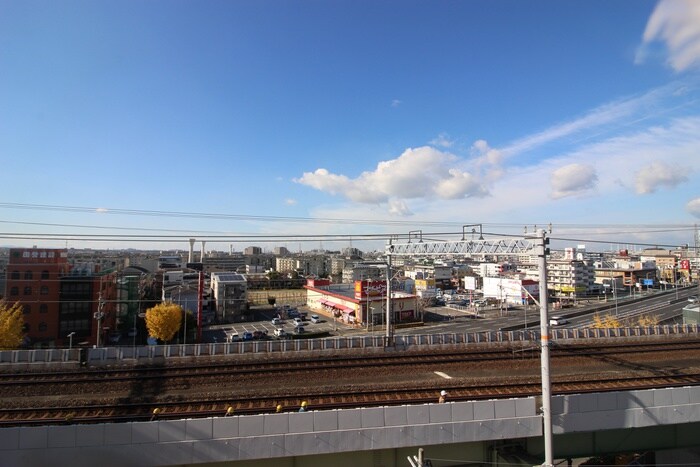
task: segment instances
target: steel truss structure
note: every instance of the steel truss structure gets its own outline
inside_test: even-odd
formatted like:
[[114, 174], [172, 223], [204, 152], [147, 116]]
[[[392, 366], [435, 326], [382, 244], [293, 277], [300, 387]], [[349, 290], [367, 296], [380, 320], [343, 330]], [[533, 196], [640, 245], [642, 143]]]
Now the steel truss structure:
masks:
[[418, 256], [422, 255], [431, 256], [462, 255], [466, 256], [477, 255], [534, 255], [538, 244], [533, 239], [523, 238], [504, 238], [495, 240], [467, 240], [445, 241], [417, 241], [401, 243], [388, 242], [385, 249], [385, 254], [393, 256]]

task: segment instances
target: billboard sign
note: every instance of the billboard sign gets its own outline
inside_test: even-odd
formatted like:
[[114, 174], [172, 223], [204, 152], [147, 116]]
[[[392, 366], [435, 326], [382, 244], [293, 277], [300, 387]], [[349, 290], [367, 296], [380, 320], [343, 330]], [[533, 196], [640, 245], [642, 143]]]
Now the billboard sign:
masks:
[[386, 296], [386, 282], [382, 281], [355, 281], [355, 285], [354, 290], [355, 294], [355, 299], [363, 299], [369, 297], [375, 297]]

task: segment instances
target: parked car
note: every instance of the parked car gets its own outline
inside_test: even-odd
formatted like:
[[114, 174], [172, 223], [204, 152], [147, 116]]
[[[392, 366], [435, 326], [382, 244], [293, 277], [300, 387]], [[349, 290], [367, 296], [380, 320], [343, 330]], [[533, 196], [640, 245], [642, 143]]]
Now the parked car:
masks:
[[303, 322], [301, 318], [297, 317], [298, 318], [294, 318], [294, 326], [296, 327], [303, 326]]
[[692, 304], [698, 303], [698, 296], [694, 295], [696, 296], [689, 296], [687, 300], [689, 301], [687, 302], [694, 303]]
[[321, 320], [319, 316], [314, 314], [315, 315], [311, 315], [310, 321], [313, 323], [317, 323], [321, 322]]
[[253, 339], [259, 340], [268, 338], [267, 337], [267, 331], [257, 330], [253, 332]]
[[243, 333], [242, 338], [243, 341], [248, 341], [253, 339], [253, 333], [247, 331]]
[[276, 326], [281, 324], [282, 322], [280, 318], [279, 318], [276, 317], [271, 320], [271, 324]]
[[279, 338], [283, 338], [287, 336], [287, 334], [285, 330], [281, 328], [276, 328], [274, 331], [274, 335]]
[[295, 327], [294, 332], [296, 334], [301, 334], [305, 332], [305, 329], [303, 325], [298, 325], [300, 326]]
[[241, 340], [241, 338], [239, 334], [235, 332], [234, 332], [227, 334], [226, 340], [228, 341], [226, 342], [237, 342]]

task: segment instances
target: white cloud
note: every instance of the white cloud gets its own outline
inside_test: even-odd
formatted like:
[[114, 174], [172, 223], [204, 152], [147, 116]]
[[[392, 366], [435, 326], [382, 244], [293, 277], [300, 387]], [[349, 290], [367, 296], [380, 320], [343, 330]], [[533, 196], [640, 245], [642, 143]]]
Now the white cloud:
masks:
[[[679, 92], [688, 93], [690, 88], [682, 82], [675, 81], [642, 94], [615, 100], [595, 108], [578, 118], [553, 125], [539, 132], [521, 138], [497, 150], [500, 160], [505, 160], [536, 149], [548, 144], [576, 135], [590, 138], [592, 131], [605, 132], [610, 132], [617, 128], [628, 126], [659, 115], [666, 111], [665, 105], [680, 105], [675, 100], [673, 104], [664, 103], [672, 96], [679, 97]], [[475, 143], [473, 150], [484, 151], [477, 143], [486, 144], [481, 140]], [[594, 135], [597, 139], [601, 134]]]
[[290, 206], [295, 205], [297, 204], [297, 200], [289, 198], [288, 198], [284, 200], [285, 205], [289, 205]]
[[681, 183], [685, 182], [689, 179], [686, 174], [690, 169], [677, 166], [672, 167], [662, 162], [655, 161], [649, 165], [642, 168], [636, 172], [635, 187], [637, 194], [646, 194], [653, 193], [659, 188], [664, 186], [672, 188]]
[[477, 178], [470, 173], [460, 171], [456, 169], [450, 169], [448, 172], [450, 176], [438, 181], [435, 191], [439, 198], [444, 199], [458, 199], [463, 198], [467, 195], [473, 197], [483, 197], [488, 195], [488, 191]]
[[[476, 140], [463, 158], [447, 150], [429, 146], [407, 149], [396, 158], [378, 163], [375, 168], [352, 177], [320, 169], [306, 173], [293, 181], [349, 201], [343, 208], [344, 212], [365, 212], [369, 209], [380, 218], [388, 212], [395, 216], [411, 215], [417, 221], [428, 219], [443, 220], [445, 212], [464, 212], [475, 218], [493, 218], [499, 216], [509, 221], [536, 207], [548, 209], [570, 203], [582, 195], [601, 197], [595, 201], [607, 203], [610, 196], [622, 196], [630, 202], [641, 192], [637, 187], [649, 190], [680, 183], [679, 173], [684, 173], [691, 182], [677, 189], [683, 190], [696, 181], [700, 168], [700, 118], [686, 113], [697, 109], [698, 99], [687, 95], [695, 92], [695, 85], [690, 79], [671, 83], [634, 97], [618, 100], [592, 110], [580, 118], [561, 123], [496, 149], [483, 139]], [[647, 167], [660, 160], [670, 167], [684, 167], [683, 172], [671, 172], [671, 176], [661, 176], [657, 169], [656, 178], [645, 175]], [[509, 163], [509, 156], [524, 155], [520, 163]], [[555, 142], [554, 153], [539, 146]], [[684, 204], [679, 201], [675, 209], [683, 209]], [[578, 139], [574, 142], [570, 137], [575, 134]], [[643, 182], [638, 185], [637, 174]]]
[[695, 198], [687, 203], [686, 206], [686, 210], [691, 214], [696, 217], [700, 218], [700, 198]]
[[557, 199], [570, 196], [581, 195], [595, 187], [598, 177], [595, 169], [593, 166], [574, 163], [559, 168], [551, 174], [552, 198]]
[[406, 204], [403, 200], [389, 200], [389, 214], [405, 217], [403, 216], [409, 216], [413, 214]]
[[463, 163], [457, 156], [428, 146], [407, 149], [398, 158], [380, 162], [373, 172], [364, 172], [354, 180], [342, 175], [333, 174], [324, 169], [318, 169], [313, 172], [307, 172], [294, 181], [331, 194], [340, 195], [358, 203], [384, 203], [392, 199], [438, 198], [445, 199], [454, 199], [475, 196], [479, 197], [487, 195], [488, 191], [474, 174], [460, 170], [459, 166]]
[[496, 149], [490, 147], [487, 141], [482, 139], [474, 142], [471, 148], [471, 154], [477, 157], [476, 161], [477, 165], [492, 165], [496, 166], [500, 165], [503, 159], [503, 153]]
[[447, 148], [452, 147], [454, 143], [454, 141], [450, 139], [448, 134], [444, 133], [440, 133], [436, 138], [431, 141], [430, 142], [431, 145], [436, 146]]
[[95, 210], [96, 213], [107, 213], [109, 209], [100, 207]]
[[643, 35], [643, 43], [636, 58], [637, 63], [643, 61], [648, 51], [647, 49], [650, 43], [657, 40], [664, 42], [669, 52], [668, 62], [673, 69], [678, 72], [700, 65], [700, 3], [696, 0], [662, 0], [657, 6], [649, 19]]
[[398, 99], [393, 99], [391, 103], [391, 107], [395, 108], [400, 106], [402, 103], [402, 101]]

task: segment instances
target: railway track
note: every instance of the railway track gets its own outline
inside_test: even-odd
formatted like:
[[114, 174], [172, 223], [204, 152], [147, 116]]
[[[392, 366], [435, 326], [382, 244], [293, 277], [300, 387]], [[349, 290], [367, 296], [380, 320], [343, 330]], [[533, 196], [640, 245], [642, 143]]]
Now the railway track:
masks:
[[[168, 419], [221, 416], [232, 410], [235, 414], [271, 413], [278, 404], [288, 410], [296, 410], [303, 399], [317, 410], [435, 402], [439, 389], [448, 389], [451, 400], [474, 400], [486, 398], [520, 397], [540, 394], [538, 347], [531, 346], [466, 347], [462, 349], [427, 353], [397, 352], [392, 354], [356, 356], [342, 355], [308, 358], [243, 360], [194, 365], [28, 373], [1, 373], [0, 426], [132, 421], [151, 419], [156, 408], [158, 418]], [[687, 363], [700, 358], [700, 340], [656, 342], [592, 345], [552, 345], [552, 367], [566, 370], [552, 376], [553, 392], [557, 394], [696, 385], [700, 383], [700, 370]], [[456, 378], [443, 380], [435, 375], [437, 369], [454, 371]]]
[[[311, 410], [327, 410], [360, 407], [421, 404], [435, 402], [438, 396], [434, 388], [413, 387], [412, 388], [370, 389], [364, 388], [360, 391], [326, 391], [308, 394], [303, 399], [297, 396], [267, 396], [252, 398], [211, 398], [183, 401], [168, 401], [112, 404], [74, 405], [58, 407], [12, 408], [0, 409], [0, 426], [62, 425], [66, 424], [141, 421], [157, 419], [177, 419], [224, 416], [228, 414], [247, 415], [277, 412], [277, 405], [282, 406], [282, 411], [296, 411], [303, 400], [307, 401]], [[623, 378], [569, 379], [552, 381], [553, 395], [623, 390], [634, 390], [695, 385], [700, 383], [700, 372], [687, 374], [639, 376]], [[521, 382], [486, 383], [469, 387], [447, 387], [452, 401], [536, 396], [541, 394], [540, 380]]]
[[[0, 387], [8, 388], [46, 384], [80, 384], [97, 385], [148, 379], [193, 378], [236, 376], [269, 372], [301, 372], [331, 370], [341, 367], [345, 369], [379, 367], [389, 367], [403, 365], [427, 365], [507, 361], [527, 355], [539, 354], [539, 347], [530, 342], [526, 345], [505, 347], [471, 348], [422, 354], [400, 353], [389, 355], [342, 356], [309, 358], [242, 361], [234, 359], [225, 363], [214, 363], [194, 365], [154, 366], [108, 369], [97, 368], [72, 371], [29, 372], [14, 373], [0, 372]], [[550, 353], [551, 358], [558, 359], [569, 357], [637, 354], [645, 352], [679, 352], [700, 350], [700, 341], [680, 342], [664, 342], [605, 345], [552, 345]]]

